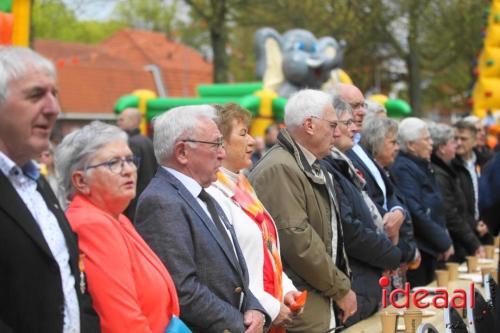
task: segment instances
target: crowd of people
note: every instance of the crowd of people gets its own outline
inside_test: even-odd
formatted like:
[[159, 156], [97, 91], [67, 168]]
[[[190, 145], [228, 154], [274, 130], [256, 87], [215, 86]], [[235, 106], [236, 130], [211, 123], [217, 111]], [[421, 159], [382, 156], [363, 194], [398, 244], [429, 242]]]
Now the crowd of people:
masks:
[[252, 113], [236, 104], [183, 106], [172, 109], [154, 119], [153, 141], [139, 133], [140, 111], [131, 108], [122, 112], [116, 126], [95, 121], [70, 133], [55, 147], [49, 139], [59, 111], [55, 65], [29, 48], [0, 48], [0, 322], [0, 332], [163, 332], [176, 326], [176, 332], [322, 332], [355, 324], [377, 312], [381, 303], [380, 277], [387, 276], [395, 289], [408, 281], [412, 287], [425, 285], [434, 280], [435, 270], [449, 261], [463, 262], [468, 255], [485, 256], [484, 244], [491, 244], [500, 227], [500, 158], [484, 146], [484, 125], [476, 117], [467, 117], [449, 126], [412, 117], [397, 121], [389, 118], [382, 105], [368, 103], [356, 85], [339, 84], [329, 92], [305, 89], [288, 98], [282, 129], [274, 124], [267, 129], [265, 138], [254, 138], [248, 133]]

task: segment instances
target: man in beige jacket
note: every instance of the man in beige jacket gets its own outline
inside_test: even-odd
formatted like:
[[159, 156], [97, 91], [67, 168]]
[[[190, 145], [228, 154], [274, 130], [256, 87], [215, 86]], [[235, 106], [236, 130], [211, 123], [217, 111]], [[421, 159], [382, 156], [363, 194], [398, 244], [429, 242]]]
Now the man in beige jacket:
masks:
[[307, 89], [298, 92], [290, 98], [285, 108], [285, 124], [287, 128], [282, 130], [278, 136], [278, 142], [259, 162], [251, 172], [249, 177], [259, 197], [274, 218], [278, 228], [285, 271], [299, 290], [308, 289], [308, 299], [302, 314], [287, 331], [313, 333], [326, 331], [339, 325], [356, 312], [357, 308], [355, 293], [351, 290], [349, 266], [344, 248], [339, 212], [339, 199], [332, 177], [320, 167], [318, 161], [329, 154], [334, 142], [340, 135], [337, 125], [337, 119], [330, 96], [320, 91]]

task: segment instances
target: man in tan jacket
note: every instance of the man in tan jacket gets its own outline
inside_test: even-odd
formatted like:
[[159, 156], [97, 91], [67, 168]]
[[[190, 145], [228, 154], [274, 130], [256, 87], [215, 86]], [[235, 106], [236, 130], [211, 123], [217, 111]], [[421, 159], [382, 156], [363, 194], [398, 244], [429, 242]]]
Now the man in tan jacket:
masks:
[[349, 267], [343, 243], [342, 231], [339, 214], [339, 199], [331, 175], [321, 168], [318, 161], [329, 154], [334, 142], [340, 135], [337, 125], [337, 119], [330, 96], [320, 91], [307, 89], [298, 92], [290, 98], [285, 108], [285, 124], [288, 128], [282, 130], [278, 136], [278, 142], [259, 162], [251, 172], [249, 177], [259, 197], [274, 218], [278, 228], [285, 271], [299, 290], [308, 289], [308, 299], [302, 314], [287, 331], [313, 333], [326, 331], [339, 325], [356, 312], [357, 308], [355, 293], [351, 290]]

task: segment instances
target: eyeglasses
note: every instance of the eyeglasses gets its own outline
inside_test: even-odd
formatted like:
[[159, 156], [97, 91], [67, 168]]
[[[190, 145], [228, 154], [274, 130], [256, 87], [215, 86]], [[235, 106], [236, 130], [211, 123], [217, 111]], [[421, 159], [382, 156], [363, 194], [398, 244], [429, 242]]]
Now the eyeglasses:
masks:
[[97, 164], [88, 166], [84, 169], [86, 170], [103, 166], [106, 166], [113, 173], [117, 174], [121, 174], [123, 171], [124, 165], [127, 164], [128, 166], [132, 166], [136, 168], [139, 165], [140, 159], [138, 156], [128, 156], [126, 157], [114, 158], [104, 162]]
[[357, 103], [349, 103], [349, 104], [353, 110], [358, 110], [356, 109], [364, 108], [366, 109], [367, 107], [367, 103], [365, 102], [359, 102]]
[[184, 142], [203, 143], [210, 145], [218, 150], [219, 149], [224, 148], [224, 142], [222, 137], [218, 139], [215, 142], [198, 140], [190, 139], [186, 139], [180, 141]]
[[336, 121], [330, 121], [319, 117], [313, 116], [310, 117], [313, 118], [321, 120], [328, 122], [330, 127], [331, 127], [332, 130], [335, 130], [337, 128], [338, 124], [338, 122]]
[[346, 126], [347, 127], [348, 127], [354, 124], [354, 122], [352, 118], [351, 119], [345, 120], [338, 120], [337, 122], [342, 124]]

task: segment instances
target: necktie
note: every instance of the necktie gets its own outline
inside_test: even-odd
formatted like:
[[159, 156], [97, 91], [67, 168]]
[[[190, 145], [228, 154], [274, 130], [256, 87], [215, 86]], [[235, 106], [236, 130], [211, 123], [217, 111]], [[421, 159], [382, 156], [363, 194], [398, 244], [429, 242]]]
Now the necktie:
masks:
[[218, 214], [212, 197], [203, 189], [202, 189], [199, 195], [199, 198], [206, 203], [209, 213], [211, 217], [219, 232], [225, 241], [229, 251], [233, 254], [233, 257], [235, 257], [233, 248], [233, 244], [228, 235], [227, 231], [222, 222]]

